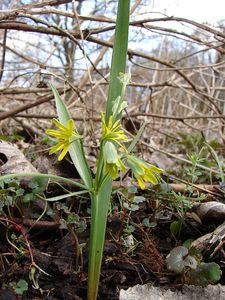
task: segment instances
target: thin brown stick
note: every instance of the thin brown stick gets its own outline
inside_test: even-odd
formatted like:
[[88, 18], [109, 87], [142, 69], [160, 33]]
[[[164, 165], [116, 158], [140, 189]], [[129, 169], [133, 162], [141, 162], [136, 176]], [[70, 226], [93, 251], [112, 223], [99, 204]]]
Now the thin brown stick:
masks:
[[0, 76], [0, 82], [1, 82], [4, 70], [5, 61], [6, 49], [7, 32], [7, 31], [5, 28], [3, 38], [2, 48], [3, 46], [2, 57], [1, 63]]
[[[179, 121], [183, 122], [184, 120], [188, 120], [197, 119], [195, 120], [202, 119], [225, 119], [225, 115], [207, 115], [201, 116], [197, 115], [189, 116], [171, 116], [147, 113], [135, 113], [133, 114], [129, 114], [130, 117], [147, 116], [153, 118], [164, 119], [168, 119], [172, 120]], [[44, 119], [48, 119], [57, 118], [57, 115], [53, 114], [52, 115], [36, 114], [22, 114], [18, 113], [17, 115], [16, 113], [16, 117], [27, 118]], [[96, 122], [100, 122], [102, 118], [98, 117], [90, 117], [92, 121]], [[74, 116], [72, 116], [75, 121], [82, 121], [85, 119]], [[0, 121], [1, 119], [1, 113], [0, 115]], [[126, 116], [123, 116], [123, 118], [126, 118]]]

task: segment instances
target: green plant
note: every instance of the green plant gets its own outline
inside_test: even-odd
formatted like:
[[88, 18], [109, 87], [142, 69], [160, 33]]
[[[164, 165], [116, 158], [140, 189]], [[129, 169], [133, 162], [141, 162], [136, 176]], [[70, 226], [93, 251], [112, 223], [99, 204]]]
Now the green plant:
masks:
[[186, 174], [191, 180], [191, 183], [195, 183], [203, 174], [203, 172], [197, 169], [197, 165], [199, 164], [203, 164], [206, 160], [206, 159], [201, 157], [201, 153], [203, 149], [204, 148], [202, 148], [199, 153], [195, 153], [195, 152], [187, 156], [191, 163], [191, 166], [189, 166], [185, 168]]
[[17, 295], [21, 295], [26, 291], [28, 290], [28, 284], [24, 279], [20, 279], [18, 282], [14, 282], [11, 284], [14, 290]]
[[[130, 168], [133, 175], [140, 185], [141, 189], [145, 189], [145, 182], [149, 182], [155, 185], [158, 181], [157, 176], [162, 170], [148, 163], [131, 153], [141, 134], [144, 128], [144, 124], [140, 129], [137, 135], [127, 149], [124, 143], [129, 141], [121, 126], [121, 118], [123, 110], [127, 107], [127, 102], [124, 100], [126, 87], [130, 80], [130, 74], [125, 74], [128, 37], [130, 0], [118, 0], [118, 7], [114, 45], [111, 68], [109, 88], [105, 114], [101, 113], [102, 123], [102, 136], [100, 140], [100, 146], [96, 173], [93, 179], [84, 151], [82, 137], [78, 134], [66, 106], [55, 87], [51, 86], [55, 97], [56, 107], [59, 119], [52, 122], [58, 129], [47, 129], [46, 133], [57, 139], [57, 144], [50, 149], [50, 154], [60, 152], [58, 159], [61, 160], [69, 152], [71, 159], [79, 174], [84, 184], [73, 183], [83, 189], [76, 193], [89, 193], [91, 200], [91, 224], [88, 275], [88, 288], [87, 299], [92, 300], [97, 299], [98, 289], [102, 260], [105, 236], [107, 217], [111, 197], [112, 187], [112, 181], [120, 176], [121, 173]], [[45, 174], [26, 174], [29, 176], [34, 176], [42, 178], [50, 178], [57, 179], [57, 176]], [[49, 201], [56, 201], [72, 195], [70, 194], [60, 196], [44, 200]], [[71, 183], [71, 180], [58, 177], [59, 180]], [[25, 176], [25, 174], [13, 174], [14, 177]], [[2, 178], [11, 178], [7, 175]]]
[[211, 145], [207, 143], [205, 143], [206, 146], [210, 151], [219, 169], [220, 175], [219, 177], [222, 183], [224, 183], [225, 181], [225, 177], [224, 173], [225, 167], [224, 162], [219, 157], [217, 154], [217, 153]]
[[183, 225], [185, 225], [187, 217], [191, 217], [199, 222], [201, 222], [197, 215], [193, 212], [189, 215], [188, 212], [197, 201], [199, 202], [204, 200], [206, 196], [202, 193], [196, 198], [192, 198], [191, 195], [187, 195], [179, 193], [172, 191], [171, 194], [173, 197], [170, 205], [172, 209], [176, 211], [176, 213], [178, 220], [174, 221], [172, 221], [170, 225], [170, 229], [171, 233], [175, 235], [179, 235], [181, 231]]
[[180, 132], [178, 134], [180, 138], [178, 143], [183, 151], [187, 152], [187, 151], [191, 153], [191, 152], [195, 152], [197, 153], [201, 150], [204, 145], [205, 140], [203, 136], [200, 134], [192, 134]]
[[25, 192], [24, 189], [21, 188], [19, 183], [17, 180], [13, 180], [9, 179], [8, 180], [2, 181], [0, 183], [0, 197], [1, 195], [0, 210], [1, 214], [4, 214], [4, 210], [5, 208], [10, 215], [11, 213], [11, 209], [13, 206], [17, 206], [17, 200], [21, 199]]
[[127, 104], [124, 99], [126, 86], [129, 82], [130, 78], [129, 74], [121, 74], [125, 72], [128, 35], [129, 15], [129, 1], [119, 1], [114, 45], [110, 77], [109, 89], [105, 115], [101, 113], [102, 121], [102, 136], [100, 142], [100, 148], [96, 174], [93, 181], [82, 146], [82, 139], [72, 127], [69, 113], [66, 107], [56, 89], [52, 87], [53, 91], [55, 95], [56, 105], [60, 123], [55, 122], [59, 130], [49, 130], [46, 132], [59, 139], [58, 144], [52, 149], [51, 153], [62, 150], [59, 159], [62, 159], [68, 149], [72, 160], [80, 175], [84, 182], [86, 188], [89, 192], [91, 199], [91, 227], [89, 257], [88, 286], [88, 299], [97, 299], [98, 286], [103, 252], [107, 217], [112, 188], [112, 179], [116, 179], [120, 173], [126, 170], [125, 161], [131, 169], [134, 175], [140, 184], [141, 188], [145, 188], [145, 180], [157, 184], [157, 179], [154, 173], [159, 173], [162, 171], [129, 153], [132, 149], [133, 145], [127, 149], [123, 143], [127, 138], [121, 127], [120, 119], [123, 111]]
[[[192, 183], [199, 182], [197, 183], [204, 182], [204, 183], [208, 180], [212, 181], [212, 177], [216, 172], [215, 179], [219, 179], [224, 183], [224, 169], [225, 171], [224, 162], [224, 146], [217, 141], [213, 140], [207, 143], [205, 139], [201, 134], [196, 134], [192, 135], [184, 133], [179, 133], [180, 139], [178, 143], [179, 148], [186, 153], [191, 153], [186, 155], [192, 165], [184, 166], [184, 175], [190, 178]], [[219, 168], [218, 172], [215, 168]]]
[[207, 263], [202, 262], [202, 257], [200, 252], [193, 247], [187, 248], [183, 246], [179, 246], [172, 249], [168, 255], [166, 259], [167, 268], [171, 271], [173, 271], [178, 274], [179, 274], [182, 282], [188, 284], [196, 285], [205, 286], [209, 284], [215, 283], [220, 280], [222, 273], [219, 265], [213, 262]]

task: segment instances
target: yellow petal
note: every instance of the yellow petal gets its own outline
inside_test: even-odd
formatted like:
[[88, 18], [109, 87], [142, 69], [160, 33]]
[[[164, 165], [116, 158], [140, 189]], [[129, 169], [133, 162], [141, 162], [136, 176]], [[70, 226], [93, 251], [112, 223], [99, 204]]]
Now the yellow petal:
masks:
[[118, 161], [118, 166], [120, 169], [120, 170], [124, 172], [126, 169], [126, 167], [120, 158]]
[[67, 123], [67, 125], [68, 131], [72, 133], [74, 130], [74, 123], [72, 119], [69, 119]]
[[109, 169], [109, 173], [113, 180], [116, 180], [114, 179], [118, 178], [119, 174], [118, 173], [118, 169], [116, 165], [115, 164], [111, 164], [113, 165], [110, 165]]
[[62, 141], [53, 146], [49, 152], [50, 155], [59, 151], [66, 145], [66, 142], [64, 141]]
[[164, 170], [155, 166], [151, 164], [148, 164], [148, 169], [155, 173], [162, 173]]
[[48, 129], [44, 132], [49, 135], [55, 137], [59, 139], [65, 139], [65, 133], [64, 133], [61, 131], [50, 129]]
[[152, 183], [154, 185], [158, 183], [158, 181], [154, 174], [153, 173], [149, 171], [150, 172], [148, 172], [144, 175], [141, 177], [146, 181]]
[[112, 128], [113, 123], [112, 116], [110, 116], [108, 126], [107, 126], [110, 131]]
[[65, 126], [60, 122], [58, 120], [54, 118], [53, 121], [53, 122], [57, 127], [63, 131], [67, 130], [67, 127]]
[[137, 179], [139, 185], [142, 190], [146, 189], [145, 188], [145, 184], [142, 178], [143, 177], [138, 176]]
[[101, 115], [102, 124], [103, 136], [106, 134], [106, 126], [104, 114], [102, 112], [100, 113]]
[[126, 153], [128, 152], [125, 146], [120, 143], [121, 142], [115, 141]]
[[113, 131], [117, 131], [121, 126], [120, 120], [118, 120], [113, 124], [112, 129]]
[[69, 144], [66, 144], [68, 145], [64, 146], [63, 150], [58, 157], [58, 161], [60, 161], [64, 158], [67, 153], [69, 149]]

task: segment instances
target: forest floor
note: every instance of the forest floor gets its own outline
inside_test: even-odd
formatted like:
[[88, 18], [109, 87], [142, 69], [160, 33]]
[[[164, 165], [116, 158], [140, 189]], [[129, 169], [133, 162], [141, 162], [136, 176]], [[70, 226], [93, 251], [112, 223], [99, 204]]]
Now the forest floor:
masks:
[[[218, 283], [225, 284], [225, 275], [220, 272], [225, 270], [224, 255], [225, 228], [223, 223], [225, 219], [224, 188], [217, 176], [211, 176], [203, 169], [199, 174], [195, 169], [179, 164], [174, 172], [168, 172], [162, 176], [162, 182], [155, 187], [148, 186], [146, 190], [142, 191], [128, 178], [114, 183], [113, 195], [108, 217], [107, 228], [99, 292], [99, 299], [119, 299], [119, 291], [138, 284], [152, 283], [153, 285], [173, 289], [182, 289], [182, 283], [206, 285], [210, 283]], [[91, 206], [90, 199], [86, 196], [75, 196], [59, 201], [48, 203], [42, 200], [40, 194], [48, 198], [59, 196], [69, 191], [74, 192], [78, 190], [74, 187], [54, 182], [38, 182], [29, 178], [29, 180], [20, 180], [16, 179], [1, 183], [0, 248], [0, 300], [28, 299], [67, 300], [86, 299], [90, 218]], [[173, 272], [173, 266], [170, 268], [166, 259], [171, 250], [184, 244], [187, 248], [191, 243], [196, 252], [192, 254], [198, 263], [216, 263], [216, 271], [214, 278], [207, 275], [203, 272], [193, 274], [190, 267], [186, 265], [181, 272]], [[74, 173], [73, 166], [66, 160], [61, 163], [55, 162], [57, 174], [71, 178]], [[1, 151], [1, 169], [8, 160], [8, 156]], [[202, 282], [196, 281], [196, 275], [201, 278]], [[193, 171], [190, 180], [190, 170]], [[41, 161], [46, 164], [42, 156]], [[184, 172], [185, 167], [189, 173]], [[50, 164], [54, 165], [51, 158]]]

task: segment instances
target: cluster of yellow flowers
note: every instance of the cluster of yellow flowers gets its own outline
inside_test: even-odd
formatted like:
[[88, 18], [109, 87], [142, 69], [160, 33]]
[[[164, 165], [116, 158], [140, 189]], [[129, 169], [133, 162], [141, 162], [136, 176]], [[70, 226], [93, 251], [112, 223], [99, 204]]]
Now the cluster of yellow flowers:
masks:
[[[155, 174], [159, 174], [163, 172], [163, 170], [155, 166], [148, 163], [141, 159], [136, 157], [135, 155], [129, 154], [126, 148], [122, 143], [127, 141], [128, 139], [121, 127], [121, 123], [118, 119], [113, 125], [113, 118], [114, 117], [110, 116], [108, 126], [106, 124], [105, 119], [103, 114], [101, 114], [102, 118], [102, 129], [103, 133], [102, 135], [103, 149], [103, 153], [105, 165], [105, 172], [110, 174], [113, 180], [119, 177], [119, 171], [123, 172], [127, 169], [123, 161], [126, 161], [137, 181], [141, 189], [145, 189], [145, 182], [149, 182], [153, 184], [159, 183]], [[121, 147], [125, 152], [119, 156], [118, 151], [116, 144]]]
[[[104, 172], [112, 177], [113, 180], [119, 177], [120, 172], [124, 172], [127, 168], [124, 162], [126, 161], [134, 176], [136, 178], [141, 189], [145, 189], [145, 183], [149, 182], [153, 184], [158, 184], [157, 175], [163, 172], [163, 170], [155, 166], [148, 163], [132, 154], [129, 154], [126, 148], [123, 143], [127, 141], [128, 139], [122, 128], [120, 120], [113, 122], [113, 116], [110, 116], [109, 120], [108, 125], [106, 124], [105, 117], [103, 113], [101, 113], [102, 123], [102, 134], [101, 141], [103, 149]], [[73, 119], [68, 120], [67, 126], [65, 126], [57, 120], [53, 118], [53, 122], [58, 128], [58, 130], [51, 129], [47, 129], [46, 132], [49, 135], [55, 137], [59, 142], [51, 148], [49, 154], [52, 154], [61, 151], [60, 155], [58, 156], [58, 160], [62, 160], [68, 151], [71, 143], [76, 140], [81, 139], [81, 136], [75, 131]]]

